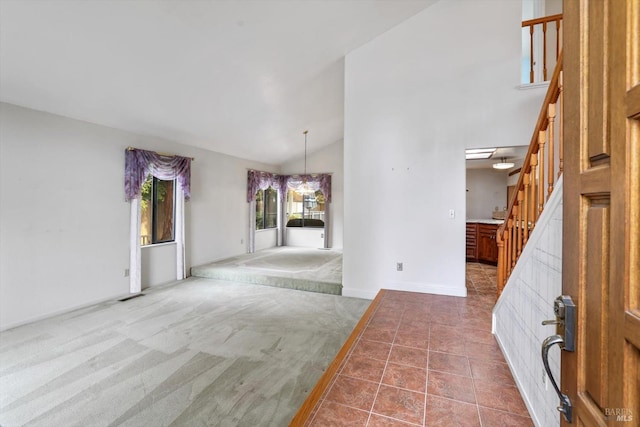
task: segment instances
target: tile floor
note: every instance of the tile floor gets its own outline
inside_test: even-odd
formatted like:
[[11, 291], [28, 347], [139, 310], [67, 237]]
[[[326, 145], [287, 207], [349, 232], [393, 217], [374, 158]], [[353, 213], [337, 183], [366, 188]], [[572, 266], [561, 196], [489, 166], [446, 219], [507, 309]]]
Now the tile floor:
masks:
[[394, 291], [384, 291], [378, 307], [348, 353], [335, 376], [313, 410], [306, 426], [517, 426], [533, 426], [532, 422], [509, 370], [491, 332], [491, 310], [496, 298], [495, 283], [495, 267], [472, 263], [467, 263], [468, 298], [463, 298]]

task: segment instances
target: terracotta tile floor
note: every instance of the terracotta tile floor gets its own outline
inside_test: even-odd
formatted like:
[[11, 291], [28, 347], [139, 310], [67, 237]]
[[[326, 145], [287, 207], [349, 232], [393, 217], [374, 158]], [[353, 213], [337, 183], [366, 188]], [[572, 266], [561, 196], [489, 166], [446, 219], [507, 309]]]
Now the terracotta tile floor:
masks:
[[311, 426], [532, 426], [533, 424], [491, 331], [491, 310], [495, 300], [495, 267], [472, 263], [467, 263], [468, 298], [463, 298], [394, 291], [382, 291], [378, 305], [313, 409], [305, 425]]

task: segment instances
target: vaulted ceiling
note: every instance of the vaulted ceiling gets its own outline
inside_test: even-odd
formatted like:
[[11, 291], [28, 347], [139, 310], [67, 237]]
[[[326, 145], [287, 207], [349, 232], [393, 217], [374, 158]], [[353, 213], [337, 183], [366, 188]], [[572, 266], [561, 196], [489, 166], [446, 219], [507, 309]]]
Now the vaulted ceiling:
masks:
[[302, 130], [309, 129], [309, 152], [341, 140], [343, 134], [344, 58], [346, 54], [433, 4], [438, 0], [368, 0], [158, 1], [0, 0], [0, 101], [10, 103], [142, 134], [155, 136], [248, 159], [277, 164], [300, 156], [304, 148]]

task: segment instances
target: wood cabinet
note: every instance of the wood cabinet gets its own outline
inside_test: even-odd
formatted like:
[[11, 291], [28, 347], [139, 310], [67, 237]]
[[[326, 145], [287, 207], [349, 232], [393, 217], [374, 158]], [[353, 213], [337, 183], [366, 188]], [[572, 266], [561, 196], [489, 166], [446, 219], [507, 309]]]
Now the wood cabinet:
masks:
[[498, 226], [491, 224], [478, 224], [478, 233], [477, 237], [478, 253], [478, 261], [493, 264], [497, 264], [498, 258], [498, 250], [496, 236]]
[[488, 224], [471, 222], [466, 224], [466, 257], [467, 261], [488, 263], [496, 265], [498, 258], [498, 252], [496, 236], [498, 225], [494, 224]]

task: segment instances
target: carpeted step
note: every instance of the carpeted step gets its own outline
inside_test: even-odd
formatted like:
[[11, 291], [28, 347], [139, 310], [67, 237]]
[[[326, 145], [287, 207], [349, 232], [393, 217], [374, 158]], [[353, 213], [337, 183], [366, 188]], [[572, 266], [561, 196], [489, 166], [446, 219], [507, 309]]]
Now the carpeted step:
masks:
[[219, 268], [204, 265], [206, 266], [192, 267], [191, 272], [192, 276], [239, 282], [264, 285], [299, 290], [329, 294], [338, 295], [342, 295], [342, 285], [338, 283], [320, 282], [307, 279], [287, 277], [281, 277], [255, 273], [251, 273], [235, 269]]
[[246, 254], [191, 268], [191, 276], [263, 285], [337, 295], [342, 295], [342, 252], [333, 250], [324, 250], [301, 248], [280, 247], [267, 249], [251, 254]]

